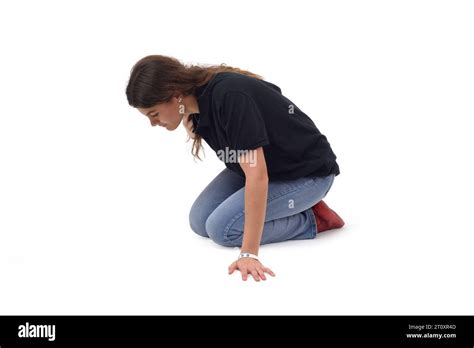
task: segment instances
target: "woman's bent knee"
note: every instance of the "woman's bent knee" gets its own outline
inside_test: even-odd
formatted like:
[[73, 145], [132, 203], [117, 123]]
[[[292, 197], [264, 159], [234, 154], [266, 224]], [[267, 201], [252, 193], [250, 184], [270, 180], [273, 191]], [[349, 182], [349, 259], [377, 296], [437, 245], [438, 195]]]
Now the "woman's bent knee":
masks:
[[228, 227], [226, 224], [222, 223], [222, 219], [218, 215], [213, 213], [209, 217], [206, 222], [205, 228], [210, 239], [213, 240], [216, 244], [227, 247], [231, 247], [240, 246], [240, 242], [229, 239], [226, 234], [226, 230]]
[[193, 206], [190, 211], [189, 216], [189, 224], [191, 229], [197, 234], [203, 237], [208, 237], [205, 226], [207, 216], [203, 216], [202, 211], [201, 213], [197, 206], [193, 205]]

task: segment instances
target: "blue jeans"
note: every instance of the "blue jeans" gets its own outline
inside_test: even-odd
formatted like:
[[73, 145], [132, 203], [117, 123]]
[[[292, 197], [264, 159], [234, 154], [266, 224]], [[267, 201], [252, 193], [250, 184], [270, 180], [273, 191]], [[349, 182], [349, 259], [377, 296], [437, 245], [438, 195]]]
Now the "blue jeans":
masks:
[[[316, 237], [317, 230], [315, 217], [311, 207], [324, 198], [329, 191], [336, 175], [332, 174], [326, 177], [305, 177], [294, 180], [282, 181], [269, 181], [265, 221], [261, 241], [261, 245], [266, 244], [291, 240], [312, 239]], [[243, 238], [244, 226], [244, 201], [245, 179], [227, 168], [215, 177], [200, 194], [192, 205], [189, 216], [190, 227], [194, 232], [201, 236], [210, 238], [219, 245], [231, 247], [241, 246]]]

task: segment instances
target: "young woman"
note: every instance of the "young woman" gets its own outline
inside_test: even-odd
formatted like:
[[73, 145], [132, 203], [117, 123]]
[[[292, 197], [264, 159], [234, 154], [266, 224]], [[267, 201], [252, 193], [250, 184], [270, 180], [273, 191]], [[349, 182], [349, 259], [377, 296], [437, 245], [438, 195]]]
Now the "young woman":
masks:
[[194, 202], [189, 215], [191, 229], [200, 236], [208, 237], [220, 245], [241, 248], [239, 258], [229, 266], [229, 275], [238, 268], [244, 281], [249, 274], [257, 281], [266, 279], [265, 273], [275, 276], [273, 272], [258, 260], [259, 245], [290, 240], [313, 239], [317, 233], [344, 226], [344, 221], [322, 201], [332, 186], [335, 177], [340, 173], [336, 158], [326, 137], [320, 132], [311, 119], [284, 95], [279, 87], [248, 71], [222, 65], [212, 66], [184, 65], [175, 58], [158, 55], [143, 57], [133, 66], [126, 93], [130, 105], [149, 118], [152, 126], [160, 125], [173, 132], [182, 122], [193, 142], [192, 153], [198, 159], [203, 138], [227, 167], [211, 181]]

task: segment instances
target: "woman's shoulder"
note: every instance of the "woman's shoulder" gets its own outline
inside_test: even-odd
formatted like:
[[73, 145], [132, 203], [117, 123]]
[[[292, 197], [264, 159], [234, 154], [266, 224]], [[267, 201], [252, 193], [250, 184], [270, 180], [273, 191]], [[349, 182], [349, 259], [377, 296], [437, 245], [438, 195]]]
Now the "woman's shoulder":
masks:
[[246, 87], [253, 85], [258, 81], [258, 79], [250, 76], [238, 73], [232, 72], [221, 72], [216, 74], [215, 81], [215, 86], [218, 91], [222, 93], [231, 92], [245, 91]]
[[264, 80], [238, 73], [232, 72], [221, 72], [216, 74], [213, 91], [213, 95], [218, 99], [222, 99], [229, 94], [241, 93], [251, 97], [259, 96], [257, 94], [263, 93], [270, 88], [277, 92], [281, 93], [281, 89], [277, 86]]

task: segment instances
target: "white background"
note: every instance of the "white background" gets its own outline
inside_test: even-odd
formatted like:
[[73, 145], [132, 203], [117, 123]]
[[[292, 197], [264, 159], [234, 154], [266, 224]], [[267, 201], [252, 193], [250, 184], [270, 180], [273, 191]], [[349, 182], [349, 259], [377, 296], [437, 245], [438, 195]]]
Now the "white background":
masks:
[[[472, 128], [474, 85], [474, 3], [467, 1], [240, 1], [236, 2], [192, 1], [4, 1], [0, 6], [0, 314], [310, 314], [325, 315], [474, 314], [472, 199], [473, 195]], [[193, 234], [188, 225], [188, 212], [196, 196], [225, 167], [207, 145], [205, 161], [194, 163], [182, 126], [172, 133], [160, 127], [151, 128], [148, 119], [127, 104], [125, 93], [131, 67], [137, 60], [152, 53], [173, 56], [185, 63], [230, 65], [253, 71], [281, 87], [283, 94], [309, 115], [329, 140], [342, 170], [325, 201], [347, 221], [343, 229], [319, 234], [316, 239], [261, 246], [261, 261], [278, 275], [264, 282], [242, 281], [238, 272], [229, 277], [227, 268], [239, 252]]]

